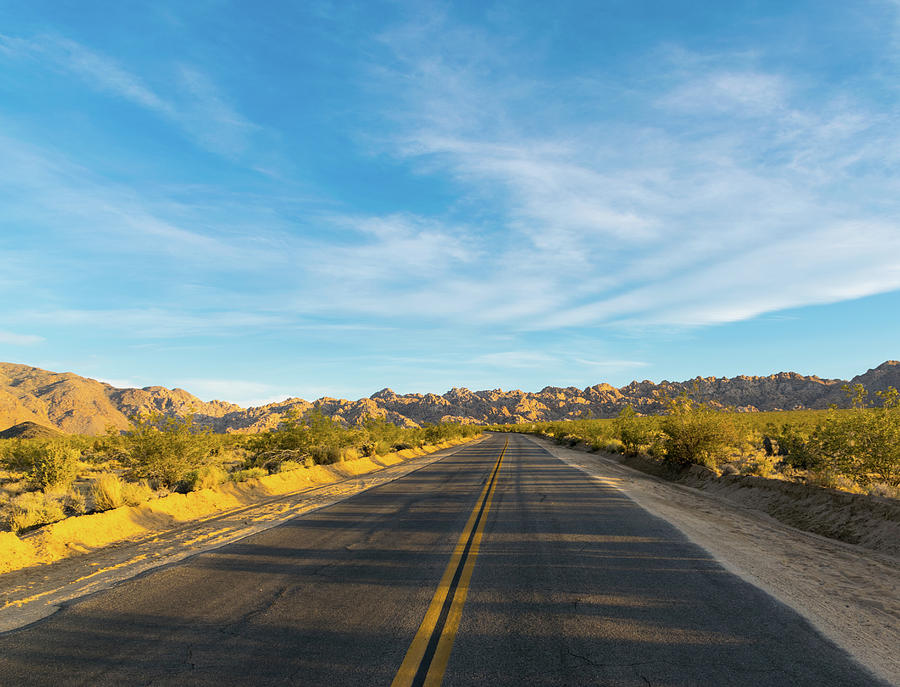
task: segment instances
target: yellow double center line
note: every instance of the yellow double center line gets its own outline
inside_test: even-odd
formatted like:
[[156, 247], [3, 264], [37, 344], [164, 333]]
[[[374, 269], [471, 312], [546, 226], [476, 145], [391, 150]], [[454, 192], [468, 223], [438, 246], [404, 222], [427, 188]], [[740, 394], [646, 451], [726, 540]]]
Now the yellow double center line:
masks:
[[509, 442], [507, 438], [490, 478], [482, 491], [458, 541], [423, 620], [390, 687], [437, 687], [442, 681], [459, 625], [471, 578], [501, 465]]

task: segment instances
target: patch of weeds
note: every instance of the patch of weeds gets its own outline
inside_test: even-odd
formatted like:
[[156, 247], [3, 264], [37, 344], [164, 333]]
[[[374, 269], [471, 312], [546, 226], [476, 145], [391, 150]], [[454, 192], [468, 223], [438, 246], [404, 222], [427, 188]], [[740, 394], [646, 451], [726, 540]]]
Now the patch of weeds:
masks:
[[244, 469], [233, 472], [229, 475], [229, 479], [234, 482], [243, 482], [252, 479], [257, 479], [268, 475], [268, 471], [260, 467], [256, 467], [252, 468]]
[[12, 531], [16, 533], [61, 520], [65, 518], [63, 505], [57, 497], [46, 494], [40, 491], [34, 491], [22, 494], [11, 500], [7, 507], [6, 519], [7, 527]]
[[91, 494], [94, 511], [102, 511], [111, 510], [124, 505], [123, 488], [123, 483], [117, 474], [110, 473], [105, 473], [96, 478], [91, 485]]
[[228, 479], [228, 477], [222, 469], [214, 465], [206, 465], [188, 472], [178, 485], [177, 491], [184, 493], [215, 488]]

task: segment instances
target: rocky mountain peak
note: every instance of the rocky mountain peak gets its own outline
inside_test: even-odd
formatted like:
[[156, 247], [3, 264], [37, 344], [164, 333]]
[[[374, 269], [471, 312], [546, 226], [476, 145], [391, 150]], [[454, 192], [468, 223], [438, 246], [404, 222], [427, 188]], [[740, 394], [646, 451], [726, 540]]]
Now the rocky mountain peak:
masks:
[[[537, 393], [496, 389], [474, 392], [457, 386], [440, 396], [435, 393], [398, 395], [388, 387], [357, 401], [324, 397], [315, 402], [316, 407], [339, 422], [350, 424], [376, 416], [402, 426], [418, 426], [426, 423], [455, 422], [474, 424], [529, 422], [615, 416], [628, 404], [644, 415], [664, 411], [667, 399], [683, 392], [720, 407], [749, 412], [799, 408], [827, 408], [831, 403], [846, 404], [846, 395], [840, 390], [845, 381], [785, 372], [765, 376], [699, 377], [683, 382], [635, 381], [620, 388], [603, 383], [584, 388], [547, 386]], [[121, 389], [71, 373], [55, 373], [25, 365], [0, 363], [0, 431], [25, 421], [71, 433], [100, 434], [108, 427], [126, 429], [132, 416], [144, 414], [183, 415], [193, 414], [196, 422], [220, 432], [255, 432], [273, 429], [291, 415], [301, 415], [315, 406], [299, 397], [248, 409], [222, 401], [205, 402], [183, 389], [169, 389], [159, 386]], [[892, 386], [900, 389], [900, 362], [890, 360], [850, 380], [874, 392]]]

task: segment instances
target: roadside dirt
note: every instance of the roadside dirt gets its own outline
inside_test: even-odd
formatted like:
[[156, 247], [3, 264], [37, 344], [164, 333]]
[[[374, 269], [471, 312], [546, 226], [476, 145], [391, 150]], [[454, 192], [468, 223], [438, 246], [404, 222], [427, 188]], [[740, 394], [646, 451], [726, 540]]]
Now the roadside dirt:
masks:
[[714, 556], [729, 570], [764, 590], [805, 617], [822, 633], [879, 676], [900, 686], [900, 558], [796, 529], [748, 506], [746, 497], [736, 504], [724, 496], [673, 483], [626, 466], [611, 457], [561, 447], [547, 440], [529, 436], [534, 441], [565, 462], [584, 471], [600, 481], [618, 488], [647, 510], [671, 523]]
[[395, 480], [472, 444], [471, 441], [400, 462], [380, 463], [383, 469], [352, 476], [320, 486], [282, 494], [252, 504], [116, 543], [47, 564], [18, 569], [0, 575], [0, 633], [17, 629], [52, 614], [66, 603], [102, 590], [154, 568], [175, 563], [189, 556], [220, 547], [285, 522], [299, 515], [329, 506], [367, 489]]

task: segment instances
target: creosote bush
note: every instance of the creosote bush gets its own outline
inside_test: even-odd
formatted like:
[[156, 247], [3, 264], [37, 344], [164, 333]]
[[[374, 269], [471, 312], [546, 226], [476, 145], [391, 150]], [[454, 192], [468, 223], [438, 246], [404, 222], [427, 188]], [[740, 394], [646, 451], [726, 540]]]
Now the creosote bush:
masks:
[[295, 413], [287, 416], [276, 430], [248, 437], [245, 446], [251, 455], [244, 467], [264, 467], [270, 472], [277, 472], [281, 463], [285, 461], [327, 465], [364, 456], [369, 457], [406, 449], [418, 448], [426, 444], [436, 444], [454, 438], [475, 436], [481, 431], [480, 427], [444, 423], [437, 425], [426, 425], [420, 428], [401, 428], [382, 418], [367, 417], [357, 424], [345, 427], [325, 414], [316, 406], [302, 417]]
[[214, 465], [206, 465], [188, 472], [183, 479], [179, 482], [177, 490], [183, 493], [215, 488], [227, 480], [228, 476], [222, 469]]
[[46, 442], [42, 448], [34, 452], [31, 469], [29, 474], [37, 487], [41, 489], [68, 487], [76, 478], [78, 460], [80, 455], [79, 451], [60, 440]]
[[644, 418], [639, 417], [631, 405], [626, 405], [621, 411], [612, 424], [616, 435], [623, 445], [623, 452], [629, 455], [635, 455], [639, 452], [641, 447], [651, 443], [653, 439], [653, 429], [650, 422]]
[[184, 418], [174, 417], [163, 417], [157, 414], [133, 418], [131, 429], [122, 435], [124, 453], [129, 464], [131, 477], [144, 478], [163, 487], [173, 488], [185, 477], [186, 473], [203, 465], [208, 461], [213, 451], [213, 440], [209, 429], [195, 427], [192, 416]]
[[666, 436], [664, 440], [667, 461], [677, 465], [701, 464], [710, 467], [716, 467], [719, 461], [735, 443], [735, 434], [734, 429], [726, 415], [691, 399], [684, 394], [669, 401], [668, 414], [662, 422], [662, 430]]
[[859, 384], [844, 389], [851, 397], [853, 408], [850, 413], [839, 414], [834, 411], [816, 431], [816, 450], [821, 454], [823, 463], [834, 472], [852, 477], [858, 483], [864, 487], [876, 481], [892, 486], [900, 486], [900, 395], [894, 387], [877, 393], [881, 403], [875, 407], [867, 407], [866, 402], [867, 391]]

